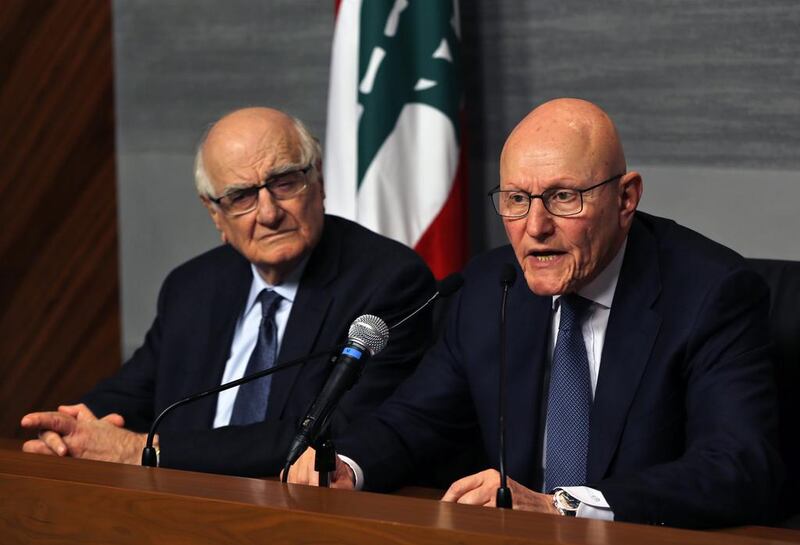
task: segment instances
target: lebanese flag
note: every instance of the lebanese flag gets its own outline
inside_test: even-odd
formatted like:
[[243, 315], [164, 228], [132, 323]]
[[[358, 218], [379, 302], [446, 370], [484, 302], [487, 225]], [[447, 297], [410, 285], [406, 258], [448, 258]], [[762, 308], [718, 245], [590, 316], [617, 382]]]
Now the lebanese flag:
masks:
[[377, 232], [413, 247], [426, 261], [438, 279], [462, 268], [468, 256], [466, 162], [463, 133], [463, 95], [460, 68], [460, 20], [457, 0], [341, 0], [337, 7], [337, 18], [333, 44], [324, 166], [327, 211], [351, 219]]

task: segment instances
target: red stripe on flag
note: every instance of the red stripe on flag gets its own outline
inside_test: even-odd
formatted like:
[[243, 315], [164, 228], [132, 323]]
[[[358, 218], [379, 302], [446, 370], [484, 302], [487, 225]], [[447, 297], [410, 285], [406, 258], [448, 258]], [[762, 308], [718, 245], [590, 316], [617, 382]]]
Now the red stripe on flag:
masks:
[[453, 272], [461, 270], [468, 258], [469, 253], [468, 242], [468, 222], [467, 211], [468, 201], [466, 167], [467, 160], [465, 139], [462, 135], [458, 167], [454, 178], [454, 182], [447, 200], [437, 216], [424, 233], [414, 248], [424, 259], [437, 279], [441, 279]]

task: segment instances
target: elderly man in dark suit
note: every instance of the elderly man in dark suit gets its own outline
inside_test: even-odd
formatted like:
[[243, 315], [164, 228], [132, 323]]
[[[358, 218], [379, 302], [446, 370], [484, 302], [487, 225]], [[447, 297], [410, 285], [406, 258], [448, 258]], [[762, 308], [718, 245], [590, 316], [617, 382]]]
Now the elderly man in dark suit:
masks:
[[[96, 387], [76, 405], [61, 406], [57, 411], [26, 414], [22, 426], [39, 430], [39, 438], [25, 443], [25, 451], [139, 464], [147, 428], [160, 411], [178, 399], [271, 366], [343, 343], [352, 320], [367, 312], [391, 322], [435, 291], [430, 271], [413, 251], [344, 219], [325, 215], [320, 146], [299, 121], [271, 108], [248, 108], [226, 115], [211, 128], [197, 153], [195, 178], [198, 192], [225, 244], [178, 267], [166, 279], [159, 295], [158, 313], [144, 343], [116, 375]], [[243, 475], [275, 475], [279, 471], [298, 422], [326, 380], [329, 368], [325, 357], [183, 407], [166, 417], [157, 437], [160, 466]], [[371, 411], [411, 373], [430, 340], [430, 314], [425, 312], [393, 330], [387, 348], [370, 361], [358, 384], [345, 395], [330, 421], [334, 439], [356, 418]]]
[[[767, 288], [739, 255], [675, 223], [636, 211], [644, 188], [640, 174], [628, 171], [615, 125], [599, 107], [577, 99], [558, 99], [536, 108], [515, 128], [504, 146], [500, 166], [500, 186], [490, 194], [511, 243], [476, 259], [465, 269], [466, 283], [453, 306], [443, 335], [418, 368], [373, 417], [352, 427], [338, 445], [343, 456], [338, 462], [334, 486], [383, 490], [399, 485], [426, 465], [440, 462], [455, 437], [478, 432], [489, 460], [498, 461], [498, 371], [501, 270], [510, 262], [523, 279], [512, 286], [508, 299], [507, 470], [515, 508], [566, 515], [683, 526], [729, 525], [768, 521], [782, 469], [775, 444], [776, 410], [768, 350]], [[493, 506], [500, 479], [493, 468], [453, 482], [443, 500]], [[290, 481], [312, 483], [310, 450], [290, 473]]]

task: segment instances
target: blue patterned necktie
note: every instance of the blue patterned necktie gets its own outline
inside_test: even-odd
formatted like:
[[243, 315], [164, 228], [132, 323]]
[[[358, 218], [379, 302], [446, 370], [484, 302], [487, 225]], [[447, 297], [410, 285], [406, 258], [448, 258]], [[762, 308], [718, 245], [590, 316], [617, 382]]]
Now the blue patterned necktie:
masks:
[[553, 353], [547, 413], [547, 424], [545, 482], [545, 492], [551, 492], [555, 487], [584, 485], [586, 481], [586, 471], [592, 397], [588, 358], [581, 327], [582, 316], [591, 304], [589, 300], [573, 294], [560, 297], [561, 312], [557, 341]]
[[[274, 318], [279, 303], [282, 297], [273, 291], [265, 289], [258, 294], [258, 299], [261, 304], [262, 317], [259, 329], [257, 342], [245, 371], [245, 376], [274, 366], [277, 354], [277, 329]], [[240, 386], [236, 396], [230, 422], [231, 425], [245, 425], [265, 420], [271, 382], [271, 376], [265, 376]]]

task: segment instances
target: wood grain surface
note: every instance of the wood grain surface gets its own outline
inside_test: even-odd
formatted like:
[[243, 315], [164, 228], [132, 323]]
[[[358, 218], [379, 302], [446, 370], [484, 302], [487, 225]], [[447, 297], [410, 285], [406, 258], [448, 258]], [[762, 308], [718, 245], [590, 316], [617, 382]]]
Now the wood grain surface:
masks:
[[0, 330], [0, 436], [19, 434], [18, 421], [29, 410], [55, 407], [58, 403], [72, 400], [120, 365], [120, 341], [114, 139], [112, 42], [109, 0], [78, 1], [4, 0], [0, 7], [0, 185]]
[[566, 544], [690, 544], [721, 543], [735, 545], [800, 542], [800, 532], [750, 527], [745, 535], [689, 531], [668, 528], [568, 518], [453, 504], [424, 499], [288, 485], [269, 480], [243, 478], [34, 455], [0, 448], [0, 532], [4, 543], [215, 543], [248, 544], [253, 543], [446, 544], [555, 543]]

